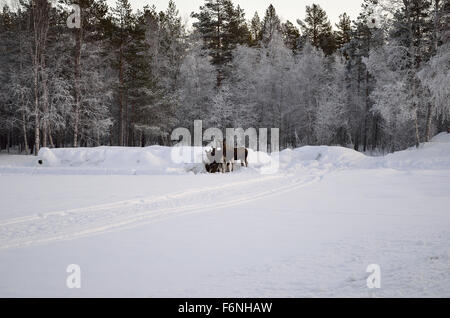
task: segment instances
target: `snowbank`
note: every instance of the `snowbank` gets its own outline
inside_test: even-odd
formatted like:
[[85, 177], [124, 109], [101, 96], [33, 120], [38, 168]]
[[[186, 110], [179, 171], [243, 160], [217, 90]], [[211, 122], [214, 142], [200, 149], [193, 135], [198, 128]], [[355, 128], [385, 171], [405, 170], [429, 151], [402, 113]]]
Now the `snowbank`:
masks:
[[419, 148], [413, 147], [404, 151], [402, 151], [387, 155], [384, 159], [384, 167], [390, 168], [401, 169], [450, 169], [450, 134], [446, 133], [441, 133], [433, 138], [430, 142], [421, 144]]
[[[64, 148], [54, 149], [42, 148], [39, 153], [34, 166], [46, 168], [55, 168], [61, 172], [68, 172], [68, 169], [86, 174], [90, 173], [101, 174], [180, 174], [192, 172], [197, 173], [205, 172], [203, 161], [206, 148], [186, 147], [174, 148], [158, 146], [152, 146], [143, 148], [106, 147], [88, 148]], [[262, 167], [270, 162], [270, 156], [264, 153], [256, 152], [250, 150], [248, 159], [253, 171]]]
[[139, 148], [107, 147], [87, 148], [64, 148], [54, 149], [42, 148], [39, 153], [38, 158], [38, 165], [43, 167], [64, 168], [77, 168], [86, 171], [98, 171], [102, 169], [106, 172], [112, 173], [135, 174], [138, 172], [145, 174], [168, 174], [185, 173], [186, 171], [194, 169], [195, 165], [186, 165], [178, 164], [171, 159], [172, 149], [168, 147], [152, 146], [153, 147]]
[[342, 168], [370, 169], [387, 168], [402, 170], [427, 170], [450, 169], [450, 134], [446, 133], [441, 133], [433, 138], [430, 142], [421, 144], [419, 148], [413, 147], [409, 149], [390, 154], [383, 157], [370, 157], [351, 149], [340, 147], [321, 146], [317, 147], [308, 146], [292, 150], [285, 150], [280, 153], [280, 167], [284, 170], [294, 170], [311, 167]]
[[[202, 149], [194, 148], [181, 148], [179, 155], [173, 156], [173, 149], [168, 147], [152, 146], [153, 147], [141, 148], [103, 147], [93, 148], [70, 148], [52, 149], [44, 148], [39, 152], [38, 161], [40, 160], [42, 167], [59, 167], [100, 168], [112, 170], [123, 169], [154, 173], [171, 173], [191, 171], [198, 172], [203, 170], [202, 160]], [[279, 168], [283, 171], [289, 171], [312, 166], [351, 167], [371, 158], [353, 150], [341, 147], [312, 147], [308, 146], [292, 150], [288, 149], [279, 153]], [[252, 169], [260, 169], [269, 165], [272, 157], [268, 154], [249, 150], [249, 163]], [[178, 162], [178, 158], [182, 159], [184, 150], [184, 158], [196, 159], [196, 163], [187, 164]]]
[[289, 149], [285, 150], [280, 153], [280, 168], [284, 170], [294, 171], [306, 168], [322, 167], [323, 168], [346, 168], [355, 167], [373, 160], [373, 158], [368, 157], [363, 154], [351, 149], [340, 147], [318, 146], [307, 146], [299, 148], [293, 150]]
[[[175, 160], [173, 148], [157, 146], [142, 148], [128, 148], [116, 147], [41, 149], [37, 158], [30, 156], [0, 156], [0, 172], [13, 173], [31, 173], [80, 174], [106, 174], [125, 175], [140, 174], [153, 175], [197, 173], [205, 172], [202, 159], [205, 149], [188, 147], [180, 148], [194, 163], [186, 164]], [[260, 173], [269, 167], [272, 159], [272, 164], [278, 162], [276, 171], [284, 173], [303, 173], [305, 169], [319, 168], [328, 169], [371, 169], [388, 168], [402, 170], [418, 169], [427, 170], [450, 169], [450, 134], [442, 133], [433, 138], [431, 142], [422, 144], [418, 149], [414, 147], [382, 157], [370, 157], [351, 149], [340, 147], [318, 146], [307, 146], [295, 149], [284, 150], [271, 156], [265, 153], [249, 151], [249, 157], [250, 169], [238, 169], [247, 173]]]

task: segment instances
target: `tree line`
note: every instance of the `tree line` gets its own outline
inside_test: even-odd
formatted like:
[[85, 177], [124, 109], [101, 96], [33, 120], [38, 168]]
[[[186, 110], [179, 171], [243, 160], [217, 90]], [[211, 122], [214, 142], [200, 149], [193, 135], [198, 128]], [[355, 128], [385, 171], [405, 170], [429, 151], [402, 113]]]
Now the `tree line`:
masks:
[[[318, 4], [306, 6], [305, 19], [281, 22], [274, 6], [270, 5], [261, 19], [257, 12], [249, 20], [242, 8], [229, 0], [207, 0], [192, 16], [194, 23], [191, 27], [184, 24], [173, 1], [169, 1], [166, 11], [158, 12], [154, 6], [146, 6], [141, 10], [133, 11], [128, 0], [116, 0], [115, 6], [109, 7], [105, 0], [18, 0], [3, 7], [0, 18], [0, 148], [28, 153], [37, 153], [40, 147], [69, 147], [111, 145], [124, 146], [171, 145], [170, 134], [177, 127], [193, 128], [193, 120], [203, 120], [203, 127], [280, 128], [280, 144], [283, 148], [307, 145], [341, 145], [363, 151], [394, 151], [427, 141], [438, 132], [448, 130], [450, 112], [449, 93], [450, 81], [449, 2], [441, 0], [363, 0], [360, 14], [354, 21], [344, 12], [337, 22], [333, 27], [326, 13]], [[79, 5], [81, 21], [78, 28], [69, 28], [67, 22], [74, 4]]]

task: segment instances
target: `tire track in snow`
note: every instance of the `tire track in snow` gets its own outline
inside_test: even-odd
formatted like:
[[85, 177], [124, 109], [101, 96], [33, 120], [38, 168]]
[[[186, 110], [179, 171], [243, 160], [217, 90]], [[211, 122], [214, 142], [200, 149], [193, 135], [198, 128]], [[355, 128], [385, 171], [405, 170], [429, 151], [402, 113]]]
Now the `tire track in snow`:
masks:
[[[73, 239], [102, 234], [116, 230], [127, 229], [177, 216], [197, 213], [235, 206], [274, 196], [295, 190], [320, 180], [327, 171], [312, 174], [299, 179], [282, 175], [253, 179], [249, 181], [234, 182], [219, 186], [186, 191], [170, 195], [148, 199], [122, 201], [116, 203], [92, 206], [78, 209], [63, 211], [58, 211], [44, 214], [6, 220], [0, 223], [0, 249], [17, 248]], [[232, 191], [225, 192], [231, 188]]]

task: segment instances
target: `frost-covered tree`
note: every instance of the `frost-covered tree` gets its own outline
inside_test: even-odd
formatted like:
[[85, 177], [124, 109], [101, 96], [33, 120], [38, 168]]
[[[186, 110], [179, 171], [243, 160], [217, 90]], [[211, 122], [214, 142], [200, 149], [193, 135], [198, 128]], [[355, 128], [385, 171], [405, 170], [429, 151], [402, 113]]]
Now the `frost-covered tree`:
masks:
[[191, 127], [194, 120], [201, 120], [208, 122], [211, 115], [211, 107], [214, 96], [216, 92], [216, 80], [215, 68], [210, 62], [210, 57], [208, 53], [202, 49], [203, 45], [200, 40], [193, 35], [190, 46], [183, 60], [181, 67], [178, 93], [180, 102], [180, 107], [178, 107], [176, 112], [178, 123], [181, 127]]
[[127, 92], [126, 89], [126, 74], [128, 65], [127, 56], [128, 50], [133, 43], [136, 23], [136, 16], [132, 13], [131, 5], [128, 0], [116, 0], [116, 4], [112, 11], [111, 20], [113, 23], [109, 25], [110, 46], [113, 50], [116, 56], [114, 64], [117, 69], [118, 79], [117, 85], [118, 93], [118, 145], [122, 146], [126, 144], [126, 130], [127, 126], [126, 119], [126, 114], [128, 107], [126, 103]]
[[139, 16], [139, 24], [143, 32], [135, 38], [132, 48], [134, 58], [130, 61], [130, 67], [128, 89], [131, 108], [129, 140], [133, 144], [144, 144], [148, 141], [163, 144], [168, 144], [171, 131], [175, 128], [177, 107], [179, 107], [179, 88], [181, 84], [180, 80], [182, 63], [186, 53], [185, 31], [174, 2], [170, 1], [167, 10], [158, 13], [154, 7], [145, 9], [143, 14]]
[[348, 100], [345, 79], [345, 65], [342, 59], [338, 58], [328, 65], [326, 75], [327, 85], [324, 85], [319, 95], [319, 104], [316, 117], [315, 130], [315, 135], [318, 144], [327, 145], [347, 145], [351, 143], [351, 138], [349, 126], [349, 112], [347, 106]]
[[449, 123], [450, 115], [450, 47], [450, 43], [447, 43], [439, 47], [436, 53], [419, 73], [418, 75], [421, 80], [423, 85], [430, 91], [431, 99], [428, 101], [429, 105], [427, 116], [426, 129], [426, 139], [430, 140], [433, 134], [432, 124], [433, 120], [438, 121], [438, 126], [441, 125], [441, 130], [445, 130], [445, 122]]
[[293, 78], [295, 92], [298, 98], [293, 105], [294, 106], [289, 116], [290, 119], [295, 121], [292, 128], [295, 138], [295, 145], [315, 144], [317, 140], [315, 135], [317, 131], [315, 127], [317, 122], [318, 111], [321, 99], [321, 89], [327, 81], [325, 58], [324, 53], [310, 44], [306, 45], [297, 57], [293, 72], [294, 80]]
[[409, 144], [414, 143], [414, 130], [413, 132], [414, 112], [411, 103], [408, 87], [408, 70], [407, 65], [408, 61], [405, 57], [404, 48], [392, 44], [373, 51], [370, 56], [365, 62], [370, 73], [374, 75], [377, 80], [375, 88], [370, 97], [374, 100], [373, 111], [380, 114], [384, 121], [385, 145], [389, 150], [398, 150]]

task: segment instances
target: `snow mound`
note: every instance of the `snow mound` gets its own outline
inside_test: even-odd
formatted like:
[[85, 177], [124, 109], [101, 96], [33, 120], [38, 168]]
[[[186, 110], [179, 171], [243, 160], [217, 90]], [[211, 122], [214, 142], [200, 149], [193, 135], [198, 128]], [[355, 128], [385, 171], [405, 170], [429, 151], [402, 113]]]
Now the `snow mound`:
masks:
[[450, 134], [444, 132], [437, 135], [433, 138], [432, 138], [431, 142], [434, 143], [450, 143]]
[[[132, 148], [114, 147], [41, 149], [37, 158], [30, 156], [9, 156], [5, 155], [0, 157], [0, 172], [27, 173], [88, 174], [150, 174], [154, 175], [197, 173], [205, 172], [204, 165], [201, 163], [206, 149], [190, 147], [182, 147], [178, 148], [183, 157], [192, 158], [191, 162], [197, 163], [186, 164], [174, 159], [174, 148], [157, 146], [142, 148]], [[414, 147], [382, 157], [370, 157], [349, 148], [324, 146], [307, 146], [295, 149], [289, 149], [270, 155], [260, 152], [249, 150], [249, 158], [250, 169], [241, 170], [238, 163], [236, 170], [241, 172], [246, 171], [250, 173], [263, 172], [275, 162], [275, 172], [288, 173], [302, 173], [308, 169], [374, 169], [387, 168], [401, 170], [427, 170], [450, 169], [450, 134], [443, 133], [434, 137], [431, 142], [421, 144], [419, 148]]]
[[57, 156], [56, 156], [54, 151], [53, 151], [48, 148], [42, 148], [39, 152], [39, 156], [38, 162], [40, 165], [47, 166], [57, 166], [61, 163]]
[[421, 144], [419, 148], [413, 147], [409, 149], [390, 154], [384, 157], [384, 167], [399, 169], [427, 169], [431, 170], [440, 169], [450, 169], [450, 134], [446, 133], [441, 133], [433, 138], [430, 142]]
[[154, 174], [181, 173], [186, 172], [186, 166], [174, 163], [171, 159], [172, 149], [168, 147], [152, 146], [153, 147], [139, 148], [109, 147], [85, 148], [64, 148], [54, 149], [42, 148], [38, 155], [38, 161], [45, 167], [84, 168], [93, 171], [97, 169], [102, 169], [106, 172], [132, 174], [138, 171], [147, 174]]
[[371, 160], [363, 154], [351, 149], [341, 147], [319, 146], [307, 146], [299, 148], [293, 150], [289, 149], [285, 150], [280, 153], [280, 168], [287, 170], [296, 170], [310, 167], [347, 168], [356, 166], [362, 164], [366, 160]]
[[328, 168], [344, 168], [367, 169], [390, 168], [400, 170], [427, 170], [450, 169], [450, 134], [446, 133], [441, 133], [433, 138], [430, 142], [421, 144], [419, 148], [413, 147], [406, 150], [397, 152], [381, 157], [370, 157], [351, 149], [340, 147], [318, 146], [320, 147], [308, 146], [291, 150], [285, 150], [280, 153], [280, 167], [285, 170], [298, 170], [317, 167]]
[[[142, 148], [108, 147], [86, 148], [61, 148], [55, 149], [41, 148], [36, 161], [36, 166], [46, 168], [51, 167], [54, 171], [62, 173], [99, 174], [167, 174], [200, 173], [205, 172], [203, 161], [206, 149], [199, 147], [182, 147], [174, 148], [157, 146]], [[268, 154], [257, 152], [250, 150], [248, 159], [253, 171], [260, 168], [270, 162], [270, 157]], [[236, 170], [240, 170], [238, 166]]]

